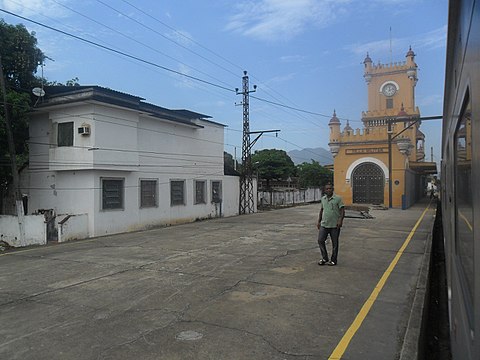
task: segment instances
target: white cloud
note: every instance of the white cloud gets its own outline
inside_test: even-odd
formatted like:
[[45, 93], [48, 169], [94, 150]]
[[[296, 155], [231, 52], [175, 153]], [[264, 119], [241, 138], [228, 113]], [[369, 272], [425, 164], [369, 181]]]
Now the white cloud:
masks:
[[0, 6], [4, 9], [11, 12], [22, 16], [29, 17], [40, 15], [44, 15], [53, 18], [59, 17], [63, 17], [67, 16], [67, 10], [57, 3], [62, 3], [66, 4], [69, 2], [66, 0], [53, 1], [51, 0], [0, 0]]
[[422, 35], [414, 43], [416, 48], [425, 49], [432, 49], [443, 48], [446, 46], [447, 32], [447, 24], [445, 26]]
[[416, 98], [417, 105], [421, 107], [425, 107], [433, 105], [442, 105], [443, 103], [443, 95], [433, 94], [417, 99]]
[[274, 77], [267, 81], [267, 84], [272, 85], [273, 85], [285, 82], [290, 81], [295, 78], [295, 73], [290, 73], [282, 76], [278, 76]]
[[182, 45], [186, 47], [191, 46], [193, 42], [193, 37], [189, 32], [185, 31], [173, 31], [168, 33], [164, 36], [166, 36], [173, 41]]
[[237, 14], [233, 15], [226, 27], [226, 30], [235, 32], [260, 40], [274, 41], [283, 40], [288, 40], [304, 32], [309, 26], [324, 27], [335, 21], [337, 15], [343, 12], [343, 7], [352, 0], [267, 0], [255, 1], [251, 0], [242, 2], [236, 6]]
[[305, 58], [304, 56], [298, 55], [286, 55], [280, 57], [280, 61], [284, 63], [295, 63], [302, 62]]
[[[447, 26], [446, 25], [429, 32], [421, 34], [417, 34], [413, 37], [397, 38], [392, 38], [392, 51], [395, 53], [401, 52], [405, 55], [411, 45], [413, 51], [416, 52], [421, 50], [424, 51], [446, 47]], [[387, 39], [363, 43], [357, 43], [346, 46], [344, 49], [352, 53], [355, 57], [360, 58], [366, 56], [367, 52], [371, 55], [373, 61], [376, 62], [372, 55], [373, 55], [378, 59], [383, 57], [385, 62], [387, 61], [386, 57], [389, 56], [390, 50], [390, 40]]]
[[371, 54], [375, 53], [376, 54], [383, 54], [389, 51], [390, 46], [390, 42], [387, 38], [386, 40], [373, 41], [365, 43], [358, 43], [347, 45], [344, 49], [353, 54], [357, 57], [366, 56], [367, 52]]
[[[196, 83], [191, 79], [185, 76], [179, 75], [173, 75], [177, 80], [175, 84], [176, 88], [195, 88], [198, 84]], [[178, 70], [181, 74], [190, 75], [191, 71], [189, 67], [183, 64], [178, 64]]]

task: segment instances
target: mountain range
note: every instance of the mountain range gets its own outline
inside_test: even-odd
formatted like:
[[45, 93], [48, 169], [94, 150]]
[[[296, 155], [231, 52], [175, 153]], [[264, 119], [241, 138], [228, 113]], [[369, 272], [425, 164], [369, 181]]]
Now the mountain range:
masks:
[[311, 163], [312, 159], [313, 160], [317, 161], [320, 165], [324, 165], [333, 164], [333, 159], [332, 155], [330, 151], [320, 147], [318, 148], [307, 148], [300, 150], [292, 150], [287, 153], [290, 157], [294, 163], [296, 165], [300, 164], [304, 162]]

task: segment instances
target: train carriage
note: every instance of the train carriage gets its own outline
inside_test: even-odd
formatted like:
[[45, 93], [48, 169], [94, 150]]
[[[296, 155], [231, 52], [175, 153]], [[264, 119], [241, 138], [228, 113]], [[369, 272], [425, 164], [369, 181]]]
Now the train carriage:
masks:
[[456, 360], [473, 359], [480, 360], [480, 189], [477, 185], [480, 178], [480, 8], [479, 1], [471, 0], [457, 1], [451, 0], [449, 7], [449, 14], [445, 90], [444, 99], [442, 146], [442, 188], [441, 195], [443, 231], [444, 235], [449, 306], [450, 334], [452, 358]]

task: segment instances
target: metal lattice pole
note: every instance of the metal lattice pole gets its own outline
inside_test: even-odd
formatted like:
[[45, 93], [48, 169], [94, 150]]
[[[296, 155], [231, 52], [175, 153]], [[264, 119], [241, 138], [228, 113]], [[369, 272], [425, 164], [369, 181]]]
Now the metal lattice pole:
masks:
[[255, 91], [256, 85], [253, 91], [249, 91], [249, 79], [245, 70], [242, 79], [242, 92], [237, 94], [243, 94], [243, 131], [242, 154], [242, 168], [240, 180], [239, 214], [248, 214], [254, 212], [253, 184], [252, 175], [251, 150], [249, 120], [249, 93]]

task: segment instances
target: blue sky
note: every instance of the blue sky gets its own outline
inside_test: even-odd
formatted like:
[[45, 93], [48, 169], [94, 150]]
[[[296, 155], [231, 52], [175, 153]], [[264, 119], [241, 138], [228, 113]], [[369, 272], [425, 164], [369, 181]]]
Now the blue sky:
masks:
[[[0, 11], [0, 17], [10, 24], [22, 23], [31, 31], [35, 31], [39, 46], [50, 59], [46, 61], [43, 71], [46, 79], [64, 82], [77, 76], [81, 85], [97, 85], [143, 97], [147, 102], [173, 109], [187, 109], [212, 116], [213, 120], [227, 125], [225, 132], [225, 150], [240, 157], [242, 141], [242, 106], [235, 106], [243, 100], [233, 89], [242, 87], [243, 69], [248, 71], [251, 87], [258, 86], [250, 101], [250, 131], [281, 129], [276, 138], [274, 134], [264, 134], [253, 149], [274, 148], [287, 150], [322, 147], [328, 149], [328, 122], [335, 109], [344, 126], [347, 118], [353, 128], [361, 127], [361, 112], [367, 110], [367, 90], [363, 75], [363, 62], [367, 51], [375, 64], [403, 61], [410, 45], [414, 51], [419, 69], [416, 91], [416, 102], [422, 116], [442, 115], [448, 0], [235, 0], [83, 0], [0, 0], [0, 8], [74, 35], [130, 55], [144, 61], [135, 60], [94, 46]], [[434, 146], [434, 161], [440, 161], [441, 121], [424, 121], [421, 128], [426, 135], [426, 152], [430, 161], [430, 148]], [[179, 73], [203, 80], [199, 81], [179, 75]]]

